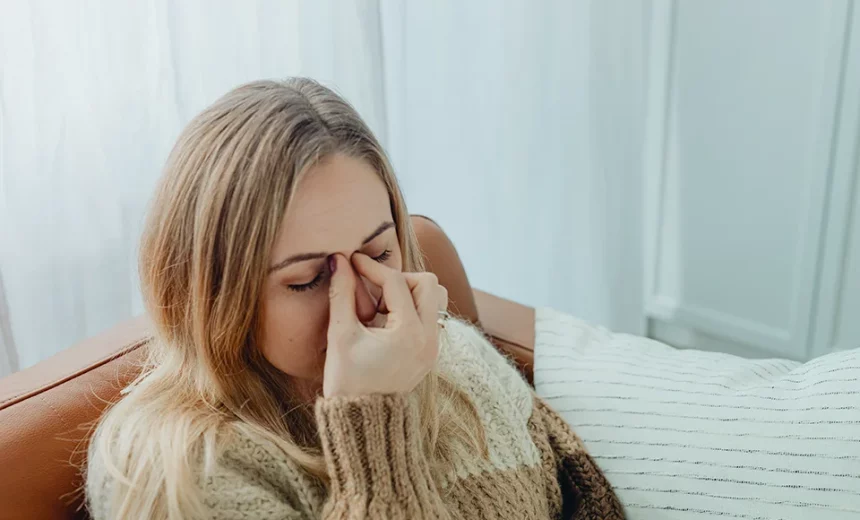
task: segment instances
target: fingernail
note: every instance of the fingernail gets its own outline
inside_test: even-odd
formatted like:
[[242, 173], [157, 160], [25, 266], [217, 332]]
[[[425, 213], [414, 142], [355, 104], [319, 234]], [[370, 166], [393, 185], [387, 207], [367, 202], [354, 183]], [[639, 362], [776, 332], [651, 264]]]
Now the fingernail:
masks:
[[334, 254], [328, 256], [328, 265], [331, 273], [334, 274], [336, 270], [337, 266], [337, 262], [336, 258]]

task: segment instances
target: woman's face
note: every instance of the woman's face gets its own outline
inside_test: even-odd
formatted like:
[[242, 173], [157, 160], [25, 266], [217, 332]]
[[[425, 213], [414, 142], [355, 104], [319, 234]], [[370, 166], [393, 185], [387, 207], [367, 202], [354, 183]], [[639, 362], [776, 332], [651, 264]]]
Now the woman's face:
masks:
[[[386, 187], [375, 170], [364, 161], [336, 153], [309, 171], [298, 185], [293, 200], [285, 214], [269, 262], [270, 269], [265, 284], [262, 352], [269, 362], [284, 373], [306, 383], [319, 383], [322, 379], [325, 356], [329, 309], [328, 287], [330, 274], [326, 258], [333, 253], [341, 253], [349, 259], [354, 252], [363, 253], [392, 268], [402, 270], [402, 257]], [[385, 317], [376, 313], [381, 290], [360, 277], [355, 296], [357, 313], [361, 322], [378, 324]]]

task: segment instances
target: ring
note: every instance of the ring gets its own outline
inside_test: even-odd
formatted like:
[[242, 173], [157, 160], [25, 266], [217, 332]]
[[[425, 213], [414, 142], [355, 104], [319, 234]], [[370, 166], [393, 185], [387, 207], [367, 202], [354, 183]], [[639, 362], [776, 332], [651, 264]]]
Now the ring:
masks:
[[445, 324], [445, 321], [450, 318], [450, 317], [449, 313], [445, 310], [441, 310], [437, 312], [439, 317], [437, 320], [437, 324], [438, 324], [444, 328]]

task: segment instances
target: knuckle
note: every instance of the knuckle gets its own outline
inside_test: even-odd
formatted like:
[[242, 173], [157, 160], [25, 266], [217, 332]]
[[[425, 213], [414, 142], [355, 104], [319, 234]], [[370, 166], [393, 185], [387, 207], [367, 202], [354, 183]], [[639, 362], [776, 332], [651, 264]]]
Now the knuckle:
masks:
[[384, 274], [383, 278], [386, 283], [405, 283], [406, 278], [400, 271], [390, 270]]

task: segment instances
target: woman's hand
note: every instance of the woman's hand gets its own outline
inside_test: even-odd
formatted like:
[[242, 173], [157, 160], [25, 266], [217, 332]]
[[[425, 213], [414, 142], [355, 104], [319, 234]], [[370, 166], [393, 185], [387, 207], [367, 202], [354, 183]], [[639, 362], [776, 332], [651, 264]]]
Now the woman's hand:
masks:
[[[438, 312], [447, 308], [447, 291], [432, 273], [402, 273], [380, 264], [366, 255], [357, 253], [352, 256], [352, 264], [341, 254], [332, 255], [329, 260], [332, 273], [329, 292], [330, 312], [323, 383], [323, 396], [358, 396], [376, 393], [405, 393], [411, 391], [433, 367], [438, 355]], [[388, 310], [387, 321], [383, 328], [367, 327], [360, 322], [356, 314], [355, 304], [357, 279], [353, 266], [358, 273], [382, 289], [383, 298]]]

